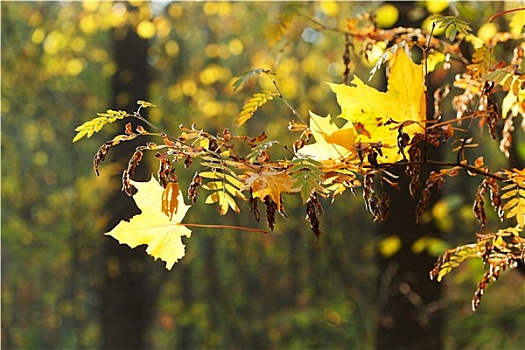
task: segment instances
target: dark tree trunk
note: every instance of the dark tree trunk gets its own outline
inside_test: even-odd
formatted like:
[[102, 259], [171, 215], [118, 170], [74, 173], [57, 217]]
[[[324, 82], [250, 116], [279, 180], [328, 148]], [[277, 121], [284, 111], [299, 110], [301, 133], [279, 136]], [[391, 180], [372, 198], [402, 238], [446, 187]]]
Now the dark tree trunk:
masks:
[[412, 245], [417, 239], [423, 236], [437, 236], [437, 231], [433, 225], [419, 225], [415, 223], [415, 201], [410, 198], [407, 192], [407, 184], [403, 183], [401, 191], [388, 191], [391, 197], [391, 204], [389, 218], [384, 223], [379, 225], [379, 233], [384, 236], [396, 234], [402, 240], [402, 247], [394, 256], [380, 260], [381, 274], [379, 284], [379, 310], [376, 340], [377, 349], [442, 349], [441, 331], [442, 327], [441, 310], [441, 289], [439, 284], [429, 279], [429, 273], [436, 259], [424, 253], [418, 254], [413, 252]]
[[[127, 245], [121, 245], [114, 239], [107, 236], [105, 246], [105, 283], [101, 295], [102, 347], [108, 349], [137, 349], [145, 347], [143, 335], [150, 319], [152, 304], [151, 288], [147, 286], [149, 274], [147, 260], [151, 259], [140, 247], [132, 251]], [[114, 77], [113, 84], [114, 97], [113, 108], [131, 111], [136, 109], [136, 100], [147, 98], [147, 88], [149, 81], [146, 58], [148, 46], [147, 41], [142, 39], [130, 28], [121, 28], [114, 31], [114, 49], [115, 59], [118, 69]], [[123, 219], [128, 219], [139, 212], [132, 199], [121, 192], [111, 192], [107, 202], [107, 213], [110, 218], [107, 229], [108, 232]], [[110, 156], [124, 169], [129, 158], [137, 145], [130, 142], [121, 144], [110, 151]], [[136, 174], [137, 179], [144, 180], [145, 166], [138, 166]], [[118, 125], [122, 130], [124, 125]]]
[[[424, 236], [439, 236], [439, 232], [432, 223], [424, 225], [415, 223], [415, 210], [418, 198], [412, 200], [408, 193], [408, 181], [400, 181], [401, 190], [386, 189], [391, 199], [391, 205], [388, 219], [383, 223], [379, 225], [378, 233], [383, 236], [396, 235], [402, 240], [402, 247], [394, 256], [380, 259], [379, 306], [376, 340], [376, 348], [381, 349], [439, 349], [443, 347], [442, 336], [441, 285], [429, 279], [429, 272], [432, 268], [435, 258], [430, 256], [425, 253], [417, 254], [413, 252], [412, 245], [416, 240]], [[414, 8], [414, 2], [391, 2], [399, 9], [400, 17], [395, 26], [419, 27], [422, 23], [415, 23], [408, 19], [409, 10]], [[429, 170], [422, 168], [420, 181], [424, 184]], [[435, 153], [427, 155], [433, 159], [438, 159], [439, 155]], [[439, 194], [433, 191], [433, 201], [435, 202]], [[432, 115], [430, 110], [426, 115]], [[402, 179], [404, 174], [399, 173]], [[432, 87], [428, 87], [432, 93]]]

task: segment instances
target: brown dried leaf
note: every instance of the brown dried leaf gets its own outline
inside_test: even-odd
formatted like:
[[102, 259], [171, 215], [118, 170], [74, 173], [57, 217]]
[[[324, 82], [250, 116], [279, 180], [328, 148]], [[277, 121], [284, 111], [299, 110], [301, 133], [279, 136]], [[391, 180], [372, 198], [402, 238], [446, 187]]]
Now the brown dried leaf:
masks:
[[104, 161], [106, 156], [107, 156], [109, 150], [112, 145], [111, 141], [104, 143], [99, 149], [94, 157], [93, 162], [93, 168], [97, 176], [99, 176], [99, 170], [98, 170], [100, 162]]
[[255, 199], [252, 195], [252, 191], [251, 188], [249, 192], [250, 196], [248, 200], [250, 211], [254, 216], [256, 221], [259, 222], [260, 220], [260, 212], [258, 208], [258, 202], [256, 197]]
[[319, 201], [317, 193], [316, 194], [313, 190], [306, 203], [306, 219], [309, 220], [311, 228], [316, 237], [316, 241], [318, 241], [320, 234], [321, 234], [319, 216], [323, 214], [323, 209], [321, 204]]
[[197, 188], [202, 185], [202, 177], [198, 174], [200, 173], [195, 173], [195, 174], [190, 185], [188, 189], [188, 198], [194, 203], [196, 202], [197, 194]]
[[273, 231], [275, 223], [275, 217], [277, 209], [277, 204], [273, 201], [269, 195], [268, 195], [264, 197], [264, 203], [266, 207], [266, 217], [268, 225], [271, 231]]
[[158, 176], [160, 185], [165, 189], [169, 181], [169, 175], [171, 171], [171, 163], [168, 158], [161, 158], [159, 164]]
[[127, 169], [123, 171], [122, 182], [123, 185], [122, 190], [131, 197], [132, 195], [132, 186], [131, 181], [133, 178], [135, 170], [143, 156], [143, 152], [141, 150], [139, 146], [130, 159], [128, 163]]
[[484, 207], [484, 197], [487, 189], [488, 183], [487, 179], [485, 179], [478, 187], [473, 207], [473, 210], [477, 219], [483, 229], [487, 222], [486, 213]]

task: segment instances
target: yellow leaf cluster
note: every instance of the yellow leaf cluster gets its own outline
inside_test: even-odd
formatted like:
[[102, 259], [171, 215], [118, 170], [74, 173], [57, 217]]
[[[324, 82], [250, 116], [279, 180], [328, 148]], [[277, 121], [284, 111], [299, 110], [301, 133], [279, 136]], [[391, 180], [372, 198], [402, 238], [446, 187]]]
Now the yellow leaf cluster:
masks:
[[525, 228], [525, 169], [513, 169], [505, 171], [513, 183], [502, 188], [502, 191], [507, 191], [500, 198], [509, 200], [503, 207], [503, 209], [506, 213], [506, 218], [511, 218], [515, 217], [520, 228]]
[[199, 173], [200, 176], [205, 178], [217, 180], [218, 181], [210, 181], [201, 186], [205, 189], [213, 192], [206, 198], [205, 203], [209, 204], [216, 203], [219, 205], [219, 215], [225, 215], [230, 208], [237, 213], [239, 213], [240, 209], [236, 203], [235, 199], [231, 196], [235, 196], [244, 200], [246, 200], [245, 196], [241, 193], [239, 189], [242, 185], [241, 181], [232, 175], [227, 174], [215, 171], [208, 172], [203, 172]]
[[251, 99], [244, 105], [236, 120], [236, 121], [239, 126], [244, 124], [248, 120], [250, 119], [257, 110], [260, 107], [270, 100], [273, 100], [273, 94], [269, 91], [264, 91], [260, 93], [255, 93]]
[[525, 89], [519, 88], [525, 84], [525, 74], [520, 76], [513, 76], [508, 94], [504, 98], [502, 102], [502, 115], [504, 118], [508, 116], [509, 112], [511, 116], [515, 117], [520, 113], [525, 117]]

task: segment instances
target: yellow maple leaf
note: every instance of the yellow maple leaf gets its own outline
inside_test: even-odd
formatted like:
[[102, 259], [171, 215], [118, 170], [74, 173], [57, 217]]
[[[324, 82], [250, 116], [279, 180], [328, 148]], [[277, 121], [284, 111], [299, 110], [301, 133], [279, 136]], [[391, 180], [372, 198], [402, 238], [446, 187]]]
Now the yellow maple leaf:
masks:
[[[184, 204], [183, 196], [177, 186], [178, 195], [176, 201], [171, 193], [166, 193], [154, 177], [147, 182], [131, 182], [139, 191], [132, 197], [142, 213], [133, 217], [129, 222], [123, 220], [114, 228], [105, 234], [113, 237], [123, 244], [128, 244], [132, 249], [142, 244], [147, 244], [147, 253], [166, 262], [166, 267], [169, 271], [176, 262], [185, 255], [185, 246], [182, 242], [182, 236], [191, 237], [191, 230], [180, 224], [190, 206]], [[167, 191], [173, 191], [176, 187], [170, 187]], [[172, 207], [170, 203], [176, 203], [176, 208]]]
[[317, 161], [321, 162], [326, 166], [341, 160], [346, 159], [350, 156], [356, 154], [355, 149], [355, 142], [356, 132], [351, 122], [348, 122], [340, 128], [336, 124], [332, 123], [330, 115], [326, 117], [322, 117], [310, 112], [310, 129], [316, 142], [305, 146], [297, 151], [298, 155], [307, 156]]
[[358, 132], [355, 141], [365, 143], [374, 143], [381, 142], [383, 156], [378, 156], [378, 162], [396, 162], [402, 158], [397, 145], [398, 127], [403, 125], [403, 131], [411, 137], [417, 133], [424, 133], [423, 123], [419, 123], [426, 119], [425, 86], [422, 66], [414, 63], [403, 50], [399, 50], [392, 65], [388, 81], [388, 87], [386, 92], [381, 92], [363, 83], [356, 75], [350, 85], [338, 84], [328, 84], [336, 94], [338, 102], [342, 110], [340, 117], [351, 122]]

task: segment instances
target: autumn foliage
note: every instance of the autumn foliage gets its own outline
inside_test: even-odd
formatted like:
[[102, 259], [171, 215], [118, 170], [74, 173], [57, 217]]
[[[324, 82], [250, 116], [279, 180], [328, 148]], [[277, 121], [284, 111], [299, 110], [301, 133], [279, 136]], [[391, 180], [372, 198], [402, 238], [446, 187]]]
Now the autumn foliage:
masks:
[[[483, 156], [473, 156], [478, 134], [485, 129], [500, 146], [502, 156], [509, 158], [517, 119], [525, 117], [525, 68], [523, 35], [518, 25], [485, 40], [473, 35], [468, 24], [460, 19], [448, 16], [435, 16], [430, 32], [417, 28], [399, 28], [384, 30], [377, 27], [373, 16], [366, 15], [347, 20], [345, 30], [321, 26], [320, 30], [334, 30], [345, 37], [346, 45], [340, 51], [347, 68], [353, 56], [360, 55], [369, 60], [373, 51], [383, 50], [371, 72], [372, 77], [385, 66], [388, 84], [386, 92], [380, 92], [346, 70], [342, 84], [329, 84], [341, 109], [336, 117], [318, 115], [312, 110], [309, 116], [302, 116], [285, 97], [279, 86], [279, 76], [269, 70], [257, 68], [238, 76], [233, 89], [242, 89], [253, 77], [262, 76], [271, 81], [274, 90], [255, 91], [235, 118], [238, 126], [249, 122], [265, 104], [280, 100], [293, 113], [294, 119], [288, 121], [288, 130], [297, 136], [290, 146], [268, 138], [264, 131], [254, 136], [238, 134], [226, 127], [219, 135], [208, 132], [196, 123], [190, 126], [181, 125], [178, 133], [162, 130], [142, 116], [141, 111], [155, 105], [140, 100], [136, 111], [108, 111], [78, 127], [74, 142], [99, 131], [106, 125], [122, 119], [138, 119], [150, 128], [134, 127], [127, 122], [124, 132], [103, 144], [94, 157], [94, 170], [99, 175], [99, 166], [113, 147], [133, 139], [145, 139], [132, 155], [122, 177], [123, 190], [135, 200], [142, 213], [128, 222], [122, 222], [107, 234], [132, 247], [147, 243], [147, 253], [166, 262], [168, 270], [184, 255], [183, 236], [190, 237], [189, 227], [203, 225], [182, 223], [188, 208], [180, 188], [176, 171], [191, 171], [194, 179], [186, 190], [188, 199], [193, 205], [200, 194], [205, 196], [205, 203], [217, 205], [219, 213], [250, 211], [257, 222], [263, 217], [272, 231], [275, 227], [277, 213], [287, 218], [284, 199], [290, 195], [299, 195], [305, 208], [305, 216], [316, 239], [322, 239], [321, 217], [325, 212], [321, 198], [335, 199], [346, 191], [362, 195], [365, 207], [378, 223], [386, 218], [392, 203], [383, 186], [391, 186], [410, 193], [417, 203], [415, 221], [428, 209], [432, 194], [461, 173], [467, 173], [480, 186], [472, 196], [474, 214], [482, 228], [487, 225], [486, 202], [495, 210], [504, 227], [495, 232], [473, 233], [473, 242], [446, 251], [439, 257], [429, 276], [439, 281], [455, 267], [467, 259], [482, 259], [486, 271], [479, 283], [473, 299], [473, 309], [477, 308], [488, 284], [498, 279], [501, 273], [524, 263], [525, 249], [525, 169], [491, 169]], [[158, 176], [145, 183], [134, 181], [134, 172], [146, 152], [157, 158], [159, 165]], [[450, 69], [458, 70], [454, 84], [430, 92], [429, 77], [434, 73]], [[510, 43], [514, 49], [512, 57], [508, 62], [496, 56], [496, 46]], [[453, 162], [430, 158], [429, 150], [437, 148], [454, 156]], [[408, 188], [401, 188], [393, 169], [402, 169], [409, 182]], [[443, 103], [451, 103], [456, 115], [444, 112]], [[422, 178], [421, 167], [433, 169], [428, 177]], [[502, 15], [523, 15], [523, 8]], [[444, 30], [443, 35], [435, 35], [438, 29]], [[280, 151], [288, 156], [274, 157]], [[235, 227], [253, 231], [262, 230]]]

